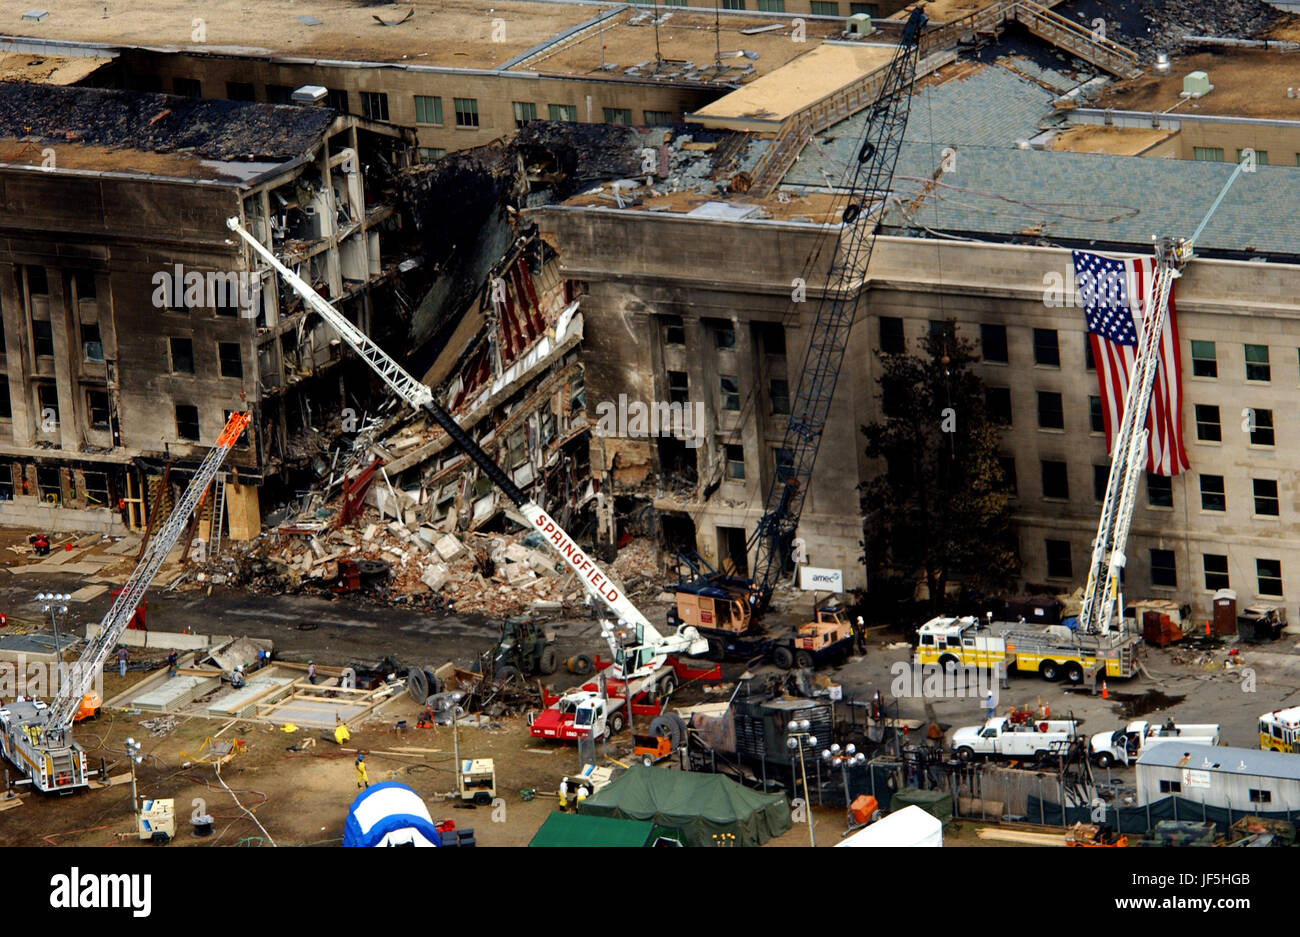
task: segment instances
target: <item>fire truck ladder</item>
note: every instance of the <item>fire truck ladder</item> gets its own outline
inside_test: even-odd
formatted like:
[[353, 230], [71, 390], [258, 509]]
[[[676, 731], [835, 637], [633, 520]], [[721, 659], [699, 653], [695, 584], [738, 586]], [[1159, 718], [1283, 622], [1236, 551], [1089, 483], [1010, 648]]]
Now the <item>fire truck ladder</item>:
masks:
[[875, 211], [882, 211], [891, 185], [910, 110], [910, 88], [914, 81], [922, 30], [928, 19], [919, 9], [912, 12], [865, 125], [849, 187], [849, 201], [844, 210], [826, 286], [820, 298], [782, 446], [789, 459], [776, 468], [764, 505], [764, 511], [746, 547], [754, 551], [755, 563], [748, 599], [756, 620], [766, 608], [780, 575], [797, 527], [856, 313], [861, 301], [861, 286], [872, 251]]

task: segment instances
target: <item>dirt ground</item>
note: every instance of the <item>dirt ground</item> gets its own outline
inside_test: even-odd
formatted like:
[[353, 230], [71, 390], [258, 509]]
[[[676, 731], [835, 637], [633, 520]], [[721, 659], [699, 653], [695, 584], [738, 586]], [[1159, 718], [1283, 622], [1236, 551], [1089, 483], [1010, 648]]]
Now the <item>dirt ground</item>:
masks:
[[1151, 130], [1140, 128], [1127, 128], [1081, 125], [1063, 131], [1052, 138], [1051, 144], [1053, 151], [1067, 151], [1079, 153], [1099, 153], [1115, 155], [1137, 155], [1171, 135], [1168, 131]]
[[[1151, 72], [1131, 81], [1122, 82], [1106, 90], [1096, 106], [1141, 111], [1162, 111], [1178, 105], [1175, 114], [1181, 113], [1300, 120], [1300, 97], [1287, 97], [1287, 89], [1297, 86], [1296, 70], [1293, 56], [1254, 50], [1226, 52], [1206, 52], [1175, 58], [1169, 75], [1160, 76]], [[1202, 98], [1179, 103], [1184, 76], [1198, 69], [1207, 73], [1214, 90]]]

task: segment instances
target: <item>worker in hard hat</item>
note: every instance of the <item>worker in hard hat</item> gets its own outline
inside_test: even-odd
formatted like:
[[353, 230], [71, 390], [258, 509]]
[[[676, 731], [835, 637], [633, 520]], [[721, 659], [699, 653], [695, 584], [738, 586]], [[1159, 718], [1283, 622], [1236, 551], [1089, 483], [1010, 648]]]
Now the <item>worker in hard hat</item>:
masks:
[[230, 681], [232, 688], [237, 689], [243, 688], [246, 684], [246, 679], [243, 670], [243, 665], [241, 664], [236, 666], [231, 675]]
[[562, 810], [566, 809], [567, 805], [568, 785], [567, 778], [561, 780], [558, 792], [558, 800], [560, 809]]
[[355, 763], [357, 786], [359, 788], [368, 788], [369, 784], [366, 764], [364, 758], [364, 753], [358, 753]]

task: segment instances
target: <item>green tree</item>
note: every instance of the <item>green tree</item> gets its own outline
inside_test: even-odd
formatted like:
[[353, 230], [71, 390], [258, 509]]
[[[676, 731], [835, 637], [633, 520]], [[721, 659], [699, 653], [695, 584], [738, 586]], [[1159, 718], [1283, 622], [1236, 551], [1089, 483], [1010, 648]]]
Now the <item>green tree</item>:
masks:
[[1019, 571], [1008, 503], [1008, 485], [998, 458], [998, 431], [987, 416], [983, 381], [969, 368], [977, 359], [972, 342], [955, 337], [955, 322], [947, 328], [930, 334], [923, 343], [924, 355], [879, 354], [884, 369], [880, 379], [882, 421], [863, 427], [869, 457], [883, 461], [883, 472], [862, 487], [865, 559], [871, 578], [897, 576], [913, 583], [922, 577], [928, 585], [932, 612], [942, 611], [948, 581], [960, 579], [966, 590], [988, 595], [1011, 587]]

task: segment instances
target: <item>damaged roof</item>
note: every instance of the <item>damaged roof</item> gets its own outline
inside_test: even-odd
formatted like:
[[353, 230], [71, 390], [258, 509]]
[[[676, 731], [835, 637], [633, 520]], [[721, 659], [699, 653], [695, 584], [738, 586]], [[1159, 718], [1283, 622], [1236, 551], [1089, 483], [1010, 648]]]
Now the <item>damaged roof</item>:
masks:
[[146, 92], [56, 86], [18, 82], [0, 82], [0, 137], [56, 143], [132, 149], [158, 153], [185, 153], [196, 158], [223, 162], [246, 161], [281, 163], [302, 156], [319, 140], [336, 116], [330, 109], [182, 97]]

